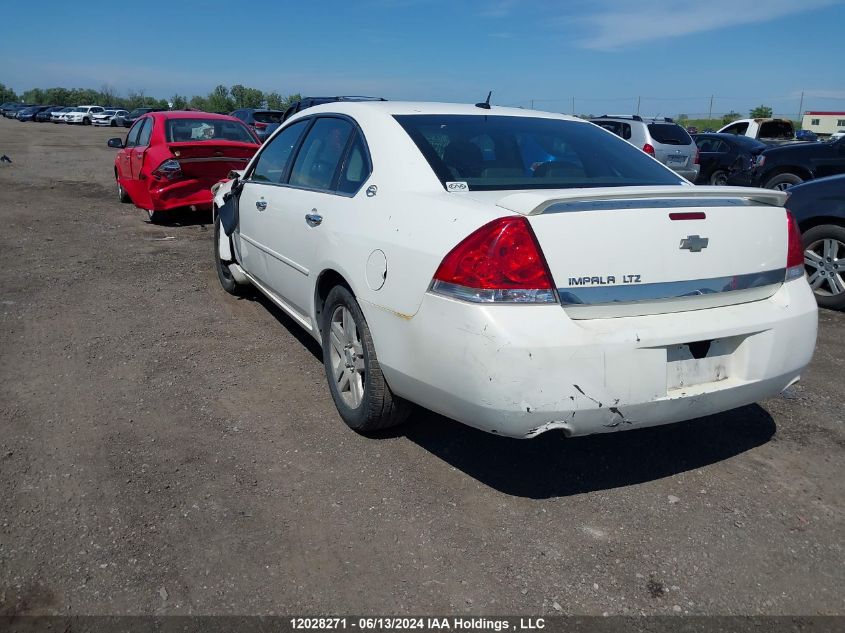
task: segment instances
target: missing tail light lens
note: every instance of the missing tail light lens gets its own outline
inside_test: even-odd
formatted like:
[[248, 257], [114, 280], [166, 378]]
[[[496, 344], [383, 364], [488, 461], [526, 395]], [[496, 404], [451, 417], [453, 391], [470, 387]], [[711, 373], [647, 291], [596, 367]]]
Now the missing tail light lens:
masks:
[[557, 299], [548, 267], [536, 238], [527, 220], [522, 217], [505, 217], [492, 221], [471, 234], [450, 251], [441, 263], [434, 276], [431, 286], [432, 292], [461, 300], [480, 303], [556, 303]]
[[650, 144], [646, 143], [643, 147], [643, 151], [651, 156], [655, 156], [655, 151], [654, 147]]
[[169, 159], [160, 164], [152, 173], [154, 177], [159, 179], [174, 180], [178, 179], [183, 176], [180, 163], [174, 159]]
[[804, 250], [800, 230], [795, 219], [787, 209], [786, 213], [788, 226], [788, 244], [786, 270], [785, 281], [800, 278], [805, 274], [804, 259]]

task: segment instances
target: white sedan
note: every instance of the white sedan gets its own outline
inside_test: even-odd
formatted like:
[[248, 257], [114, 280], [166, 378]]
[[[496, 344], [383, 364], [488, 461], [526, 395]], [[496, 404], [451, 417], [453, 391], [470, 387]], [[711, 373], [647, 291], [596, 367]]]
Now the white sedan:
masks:
[[107, 109], [102, 112], [92, 115], [91, 119], [93, 126], [106, 126], [115, 127], [117, 126], [116, 117], [125, 117], [128, 113], [128, 111], [120, 109]]
[[390, 102], [338, 102], [307, 109], [286, 121], [265, 143], [240, 176], [215, 187], [215, 262], [222, 287], [233, 295], [257, 287], [321, 344], [328, 385], [341, 417], [352, 428], [365, 434], [403, 421], [413, 403], [492, 433], [526, 439], [555, 428], [570, 436], [639, 428], [695, 418], [745, 405], [776, 394], [798, 380], [814, 352], [818, 311], [804, 273], [803, 249], [796, 224], [784, 208], [787, 193], [749, 188], [695, 187], [647, 155], [600, 127], [569, 116], [496, 107]]

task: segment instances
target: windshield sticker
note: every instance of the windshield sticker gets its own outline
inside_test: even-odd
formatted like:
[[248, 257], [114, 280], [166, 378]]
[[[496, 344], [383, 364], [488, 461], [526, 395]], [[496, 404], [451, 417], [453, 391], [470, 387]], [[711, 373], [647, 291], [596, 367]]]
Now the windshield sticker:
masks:
[[465, 192], [469, 190], [466, 182], [446, 182], [445, 184], [448, 191], [453, 192]]

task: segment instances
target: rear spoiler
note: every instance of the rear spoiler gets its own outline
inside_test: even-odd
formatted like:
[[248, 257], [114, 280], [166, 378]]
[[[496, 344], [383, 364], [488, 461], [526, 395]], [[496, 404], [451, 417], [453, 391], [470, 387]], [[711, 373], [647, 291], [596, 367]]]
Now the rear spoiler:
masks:
[[686, 206], [697, 205], [700, 201], [700, 206], [716, 205], [725, 206], [725, 202], [738, 205], [759, 204], [783, 208], [789, 196], [787, 192], [765, 189], [741, 187], [699, 186], [680, 187], [676, 186], [656, 186], [654, 187], [615, 187], [588, 189], [527, 192], [511, 194], [499, 199], [496, 206], [527, 216], [539, 215], [555, 207], [552, 211], [573, 210], [575, 206], [591, 206], [590, 203], [597, 203], [617, 201], [664, 201], [669, 205], [671, 200], [684, 201]]

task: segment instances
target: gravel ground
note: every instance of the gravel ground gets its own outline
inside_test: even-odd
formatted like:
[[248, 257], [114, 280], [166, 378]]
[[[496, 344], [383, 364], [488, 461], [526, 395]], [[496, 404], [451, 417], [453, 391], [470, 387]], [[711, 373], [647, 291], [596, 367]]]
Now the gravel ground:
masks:
[[821, 312], [819, 346], [803, 381], [778, 398], [710, 418], [649, 430], [568, 440], [553, 433], [525, 442], [486, 435], [430, 413], [418, 412], [407, 426], [377, 439], [366, 439], [346, 429], [333, 407], [316, 346], [266, 300], [229, 297], [220, 289], [212, 267], [209, 218], [187, 214], [171, 226], [150, 225], [143, 211], [118, 203], [112, 175], [113, 152], [104, 145], [115, 130], [0, 120], [0, 151], [14, 161], [0, 166], [0, 215], [4, 272], [0, 280], [2, 371], [0, 382], [0, 614], [256, 614], [289, 613], [623, 614], [845, 614], [845, 507], [844, 314]]

